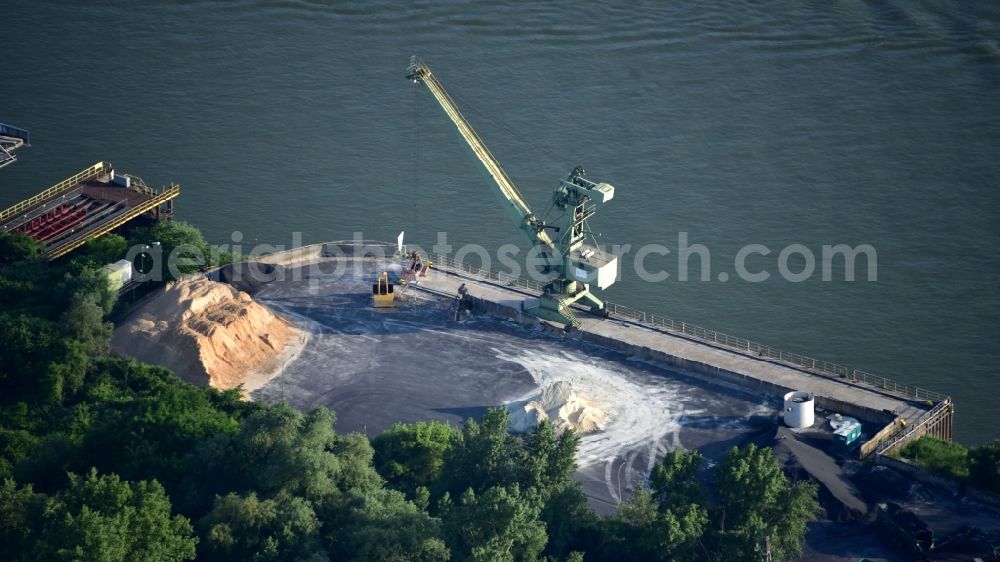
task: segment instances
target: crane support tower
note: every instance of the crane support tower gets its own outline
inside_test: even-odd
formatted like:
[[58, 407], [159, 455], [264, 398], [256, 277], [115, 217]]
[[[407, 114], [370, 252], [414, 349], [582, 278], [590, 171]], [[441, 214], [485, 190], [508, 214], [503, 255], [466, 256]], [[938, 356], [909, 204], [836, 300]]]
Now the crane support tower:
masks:
[[615, 188], [607, 183], [595, 183], [585, 178], [583, 168], [577, 167], [557, 185], [552, 194], [552, 208], [562, 213], [551, 224], [534, 214], [500, 164], [488, 149], [428, 67], [414, 56], [408, 69], [407, 79], [426, 86], [490, 176], [493, 188], [511, 219], [527, 238], [531, 245], [539, 248], [549, 282], [545, 285], [537, 307], [527, 310], [544, 319], [576, 327], [579, 323], [571, 307], [575, 303], [587, 304], [595, 314], [607, 316], [605, 303], [590, 291], [590, 284], [604, 290], [616, 281], [618, 272], [617, 256], [588, 242], [594, 238], [586, 223], [596, 212], [596, 203], [605, 203], [613, 199]]

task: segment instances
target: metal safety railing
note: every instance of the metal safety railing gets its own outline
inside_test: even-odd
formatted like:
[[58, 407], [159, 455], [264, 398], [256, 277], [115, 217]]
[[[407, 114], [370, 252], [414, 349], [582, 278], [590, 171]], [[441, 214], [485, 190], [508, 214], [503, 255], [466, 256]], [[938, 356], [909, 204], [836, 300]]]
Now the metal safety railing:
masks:
[[532, 280], [522, 278], [501, 272], [497, 272], [468, 264], [458, 262], [449, 256], [432, 253], [427, 258], [433, 262], [434, 267], [464, 272], [481, 277], [505, 286], [536, 293], [541, 293], [545, 285]]
[[[864, 383], [882, 390], [922, 401], [941, 402], [950, 399], [945, 394], [911, 385], [900, 383], [887, 378], [839, 364], [785, 351], [744, 338], [701, 327], [691, 323], [672, 319], [659, 314], [650, 313], [614, 303], [606, 302], [610, 316], [646, 325], [672, 333], [678, 333], [703, 342], [727, 348], [757, 357], [782, 362], [820, 375], [840, 378], [852, 382]], [[459, 262], [448, 256], [437, 254], [429, 254], [435, 267], [467, 273], [510, 287], [533, 293], [541, 293], [545, 284]]]
[[21, 141], [26, 145], [30, 146], [30, 134], [28, 130], [3, 123], [0, 123], [0, 136], [17, 139]]
[[812, 371], [835, 376], [854, 382], [862, 382], [880, 389], [907, 396], [915, 399], [936, 402], [949, 398], [944, 394], [911, 385], [899, 383], [887, 378], [843, 365], [781, 350], [774, 347], [702, 327], [686, 322], [674, 320], [660, 315], [648, 313], [613, 303], [607, 303], [609, 311], [612, 315], [656, 326], [672, 332], [678, 332], [708, 342], [745, 352], [758, 357], [767, 358], [794, 365]]
[[70, 189], [83, 182], [108, 172], [110, 169], [110, 164], [105, 162], [98, 162], [92, 166], [62, 181], [43, 191], [0, 212], [0, 222], [4, 222], [24, 210], [40, 202], [44, 201], [57, 195], [63, 191]]
[[886, 454], [928, 433], [928, 427], [938, 423], [944, 418], [951, 415], [952, 404], [950, 399], [944, 399], [922, 415], [914, 422], [904, 427], [879, 443], [875, 450], [875, 454]]

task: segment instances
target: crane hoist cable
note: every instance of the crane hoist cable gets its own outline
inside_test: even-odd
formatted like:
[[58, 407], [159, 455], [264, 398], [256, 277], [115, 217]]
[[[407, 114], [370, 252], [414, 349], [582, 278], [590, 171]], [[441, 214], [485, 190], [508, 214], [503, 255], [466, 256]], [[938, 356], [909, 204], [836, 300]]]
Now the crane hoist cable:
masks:
[[461, 103], [463, 107], [469, 108], [470, 113], [474, 114], [495, 125], [522, 143], [536, 150], [546, 157], [545, 166], [556, 168], [557, 163], [566, 160], [557, 155], [550, 149], [540, 144], [507, 125], [504, 121], [491, 115], [487, 112], [478, 109], [475, 104], [471, 104], [463, 97], [457, 94], [450, 94]]

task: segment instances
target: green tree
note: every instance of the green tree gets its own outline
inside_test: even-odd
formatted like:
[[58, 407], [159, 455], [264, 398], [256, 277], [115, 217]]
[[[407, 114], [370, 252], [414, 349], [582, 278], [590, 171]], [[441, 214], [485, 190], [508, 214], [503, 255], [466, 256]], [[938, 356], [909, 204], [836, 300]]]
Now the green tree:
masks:
[[6, 478], [0, 486], [0, 559], [11, 562], [15, 562], [27, 559], [25, 555], [35, 532], [29, 514], [32, 510], [32, 504], [36, 504], [45, 497], [33, 492], [31, 486], [18, 487], [14, 481]]
[[204, 541], [199, 558], [209, 561], [247, 560], [257, 562], [291, 560], [305, 560], [317, 562], [329, 559], [319, 537], [320, 524], [309, 502], [299, 497], [281, 495], [274, 499], [261, 500], [252, 492], [244, 496], [232, 494], [216, 498], [212, 510], [197, 523]]
[[[397, 492], [383, 489], [384, 482], [372, 467], [374, 451], [364, 435], [338, 435], [333, 431], [334, 415], [322, 407], [304, 415], [282, 403], [252, 412], [243, 421], [238, 431], [232, 434], [218, 434], [199, 445], [198, 452], [186, 461], [201, 471], [193, 486], [184, 493], [188, 497], [199, 497], [207, 492], [232, 491], [242, 495], [240, 510], [264, 511], [270, 501], [302, 501], [309, 505], [317, 521], [317, 533], [325, 537], [340, 558], [362, 560], [444, 560], [448, 552], [440, 536], [439, 523]], [[272, 536], [267, 532], [244, 525], [241, 532], [224, 518], [211, 517], [201, 522], [202, 531], [220, 557], [238, 558], [255, 549], [270, 556], [288, 556], [283, 543], [252, 543], [242, 535]], [[236, 495], [230, 494], [223, 505], [231, 514], [235, 509]], [[247, 503], [248, 494], [253, 494], [255, 503]], [[197, 510], [196, 502], [190, 502], [190, 509]], [[212, 512], [221, 510], [218, 501]], [[202, 477], [206, 472], [217, 476]]]
[[772, 556], [778, 559], [789, 559], [800, 556], [808, 523], [815, 520], [820, 507], [816, 499], [818, 488], [815, 484], [803, 482], [796, 482], [787, 487], [779, 497], [779, 501], [769, 522], [773, 531], [771, 535]]
[[439, 520], [430, 516], [405, 499], [401, 493], [394, 490], [378, 490], [351, 498], [345, 526], [334, 534], [337, 538], [333, 545], [333, 551], [336, 559], [364, 561], [427, 562], [448, 560], [449, 552], [441, 536], [441, 525]]
[[64, 329], [67, 337], [80, 343], [83, 347], [82, 351], [87, 355], [107, 355], [112, 328], [112, 324], [103, 320], [105, 312], [95, 296], [78, 294], [71, 300], [67, 309], [59, 319]]
[[87, 345], [78, 340], [72, 339], [64, 339], [59, 342], [59, 354], [55, 356], [38, 383], [44, 402], [49, 405], [58, 405], [80, 388], [83, 383], [90, 360], [87, 350]]
[[579, 437], [571, 428], [557, 436], [551, 423], [546, 419], [540, 423], [528, 434], [520, 438], [521, 447], [515, 453], [515, 466], [519, 468], [520, 475], [517, 480], [522, 489], [533, 489], [544, 503], [552, 494], [562, 489], [570, 483], [577, 466], [575, 456], [579, 442]]
[[708, 515], [706, 507], [694, 503], [663, 507], [657, 501], [653, 492], [648, 489], [638, 489], [631, 499], [620, 504], [617, 515], [605, 523], [604, 531], [605, 537], [601, 549], [604, 558], [612, 559], [644, 561], [648, 560], [683, 561], [703, 558], [701, 543], [708, 523]]
[[968, 453], [968, 464], [969, 478], [971, 483], [993, 493], [1000, 494], [1000, 439], [991, 443], [971, 449]]
[[61, 331], [56, 323], [40, 318], [22, 314], [14, 316], [0, 312], [0, 345], [3, 361], [0, 361], [0, 384], [4, 391], [0, 395], [0, 401], [11, 402], [26, 400], [37, 400], [43, 393], [39, 385], [53, 359], [58, 356], [61, 345]]
[[445, 457], [445, 465], [439, 485], [440, 490], [447, 491], [453, 498], [470, 488], [477, 494], [492, 486], [510, 484], [516, 482], [518, 469], [516, 465], [514, 451], [517, 446], [518, 438], [509, 433], [509, 414], [505, 408], [498, 408], [487, 410], [480, 423], [470, 419], [463, 426], [461, 438], [448, 451]]
[[81, 443], [84, 458], [105, 470], [112, 470], [129, 479], [155, 477], [173, 493], [194, 467], [190, 466], [188, 455], [196, 446], [217, 435], [232, 435], [238, 431], [241, 406], [221, 408], [216, 397], [223, 394], [211, 389], [197, 387], [181, 380], [165, 369], [120, 359], [107, 359], [98, 365], [95, 384], [85, 391], [86, 398], [95, 401], [82, 403], [74, 407], [70, 430]]
[[715, 470], [718, 490], [722, 502], [715, 514], [714, 529], [716, 535], [716, 556], [721, 560], [753, 558], [766, 537], [770, 538], [772, 559], [793, 559], [800, 555], [802, 542], [806, 532], [807, 523], [815, 519], [819, 506], [816, 500], [817, 489], [815, 485], [803, 482], [789, 483], [769, 448], [759, 448], [752, 444], [743, 449], [732, 448]]
[[28, 430], [0, 427], [0, 479], [12, 478], [14, 464], [26, 459], [37, 442], [37, 438]]
[[272, 498], [281, 493], [311, 500], [322, 521], [335, 528], [343, 524], [343, 507], [340, 496], [349, 491], [362, 494], [381, 488], [383, 482], [371, 465], [373, 452], [367, 438], [356, 435], [337, 435], [333, 430], [334, 414], [325, 408], [317, 408], [304, 415], [283, 403], [251, 412], [242, 422], [238, 431], [232, 434], [219, 434], [200, 443], [187, 462], [199, 469], [189, 474], [182, 484], [184, 510], [197, 511], [204, 509], [204, 498], [231, 492], [246, 493], [253, 491], [263, 498]]
[[703, 557], [702, 542], [709, 520], [708, 494], [698, 475], [704, 460], [700, 452], [675, 449], [668, 452], [650, 475], [649, 490], [639, 490], [631, 500], [620, 505], [617, 520], [619, 528], [625, 527], [623, 534], [626, 539], [623, 549], [637, 559], [662, 560], [687, 560]]
[[469, 488], [478, 494], [490, 487], [515, 485], [543, 505], [550, 495], [569, 483], [575, 468], [575, 453], [580, 439], [573, 431], [567, 431], [557, 437], [550, 423], [542, 422], [527, 435], [517, 436], [509, 434], [509, 412], [504, 408], [488, 409], [480, 423], [469, 419], [463, 428], [461, 437], [445, 454], [445, 464], [438, 487], [439, 492], [445, 490], [454, 498]]
[[61, 323], [55, 323], [41, 318], [22, 315], [15, 317], [0, 313], [0, 341], [4, 361], [0, 362], [0, 383], [4, 391], [0, 400], [9, 402], [38, 400], [51, 405], [61, 403], [64, 398], [80, 388], [93, 355], [105, 352], [110, 334], [110, 325], [103, 322], [100, 311], [91, 304], [83, 302], [76, 304], [64, 313]]
[[154, 276], [158, 274], [160, 279], [165, 280], [176, 279], [182, 275], [194, 272], [207, 265], [210, 249], [200, 231], [192, 225], [183, 222], [169, 221], [160, 221], [151, 227], [135, 229], [130, 241], [134, 244], [152, 245], [158, 243], [161, 256], [154, 256], [154, 267], [161, 268], [156, 272], [151, 272]]
[[196, 541], [189, 520], [179, 515], [171, 516], [171, 505], [162, 487], [155, 481], [130, 482], [121, 480], [115, 475], [98, 476], [93, 470], [86, 476], [70, 475], [68, 488], [49, 498], [37, 516], [36, 528], [38, 534], [30, 551], [35, 560], [76, 560], [105, 562], [142, 560], [155, 561], [171, 561], [190, 560], [194, 558]]
[[88, 241], [79, 249], [72, 254], [72, 262], [71, 269], [77, 269], [88, 268], [97, 269], [125, 258], [128, 248], [128, 241], [122, 236], [115, 233], [109, 233]]
[[371, 466], [373, 452], [367, 440], [337, 435], [334, 431], [334, 414], [326, 408], [317, 408], [304, 415], [282, 403], [251, 415], [234, 437], [232, 452], [238, 464], [238, 472], [247, 476], [244, 487], [270, 495], [283, 491], [306, 498], [315, 499], [339, 491], [355, 489], [363, 492], [380, 487], [382, 482]]
[[589, 501], [583, 492], [580, 483], [573, 482], [552, 493], [541, 512], [540, 517], [546, 527], [548, 541], [545, 550], [546, 555], [561, 559], [571, 555], [573, 551], [582, 551], [587, 549], [597, 531], [599, 519], [590, 507]]
[[106, 274], [95, 268], [86, 267], [75, 274], [67, 273], [57, 287], [55, 292], [59, 303], [62, 308], [67, 308], [77, 302], [87, 302], [98, 307], [103, 316], [111, 311], [118, 295], [111, 290]]
[[0, 235], [0, 262], [7, 263], [14, 263], [29, 260], [33, 260], [38, 259], [39, 253], [38, 243], [32, 238], [22, 233], [12, 233], [2, 232]]
[[123, 259], [127, 253], [128, 247], [128, 242], [123, 236], [113, 233], [109, 233], [95, 239], [88, 241], [83, 248], [86, 254], [94, 259], [98, 264], [105, 265]]
[[43, 373], [37, 373], [40, 384], [36, 384], [36, 389], [40, 390], [45, 402], [51, 405], [58, 404], [81, 387], [92, 357], [106, 354], [108, 350], [112, 325], [103, 321], [104, 313], [91, 294], [77, 293], [70, 302], [69, 306], [60, 318], [61, 337], [57, 337], [49, 350], [49, 361]]
[[392, 487], [413, 497], [419, 487], [429, 488], [435, 484], [440, 476], [446, 454], [460, 436], [460, 431], [445, 422], [432, 421], [410, 424], [397, 423], [372, 440], [375, 453], [374, 461], [376, 470]]
[[[562, 556], [579, 545], [571, 535], [591, 523], [587, 517], [574, 521], [570, 518], [588, 509], [580, 505], [582, 496], [572, 483], [572, 476], [576, 468], [575, 459], [579, 438], [572, 430], [557, 435], [549, 422], [542, 422], [526, 435], [512, 435], [509, 431], [509, 412], [503, 408], [487, 410], [480, 423], [470, 419], [466, 422], [459, 437], [444, 454], [444, 466], [435, 489], [440, 512], [453, 508], [448, 516], [454, 522], [454, 509], [469, 511], [476, 497], [484, 498], [488, 491], [503, 490], [507, 494], [516, 489], [519, 501], [526, 502], [525, 509], [533, 510], [533, 520], [556, 533], [557, 538], [549, 551], [549, 555]], [[473, 556], [459, 546], [449, 543], [456, 556]], [[462, 498], [457, 507], [450, 505], [454, 497]]]
[[650, 487], [661, 511], [693, 504], [707, 507], [708, 494], [698, 475], [700, 469], [704, 462], [704, 458], [697, 450], [687, 451], [678, 448], [667, 452], [663, 459], [656, 466], [650, 476]]
[[494, 486], [477, 496], [471, 488], [466, 490], [457, 504], [448, 509], [444, 516], [446, 535], [454, 560], [482, 562], [527, 561], [536, 559], [545, 547], [547, 539], [544, 523], [539, 520], [539, 509], [537, 501], [523, 494], [515, 483], [510, 487]]
[[[112, 326], [102, 319], [113, 303], [113, 298], [105, 280], [94, 270], [83, 270], [77, 275], [54, 275], [58, 268], [49, 264], [35, 264], [28, 267], [14, 268], [14, 275], [23, 277], [26, 281], [20, 285], [26, 292], [18, 297], [22, 302], [10, 308], [22, 310], [21, 314], [0, 313], [0, 347], [3, 359], [0, 363], [0, 401], [38, 401], [55, 406], [79, 389], [93, 357], [106, 354]], [[7, 281], [11, 270], [2, 270], [0, 274], [0, 281]], [[42, 304], [30, 304], [37, 299]], [[45, 298], [34, 298], [44, 294]]]

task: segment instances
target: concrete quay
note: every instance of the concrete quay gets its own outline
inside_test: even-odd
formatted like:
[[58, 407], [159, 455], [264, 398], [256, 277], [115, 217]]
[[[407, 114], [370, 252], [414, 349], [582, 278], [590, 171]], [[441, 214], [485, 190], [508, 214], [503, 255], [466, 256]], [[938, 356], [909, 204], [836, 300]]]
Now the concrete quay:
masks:
[[[862, 458], [876, 452], [883, 453], [927, 433], [950, 439], [953, 410], [949, 399], [935, 403], [828, 373], [820, 373], [749, 352], [723, 346], [641, 322], [614, 316], [603, 318], [579, 311], [580, 326], [567, 332], [553, 325], [545, 323], [525, 312], [538, 304], [537, 293], [453, 267], [435, 264], [406, 289], [415, 289], [458, 300], [460, 285], [467, 288], [466, 306], [476, 312], [489, 314], [527, 324], [541, 324], [564, 337], [594, 344], [704, 380], [711, 384], [736, 386], [745, 391], [773, 400], [779, 400], [785, 393], [793, 390], [810, 392], [815, 396], [817, 407], [857, 418], [873, 427], [882, 428], [870, 435], [859, 451]], [[263, 257], [262, 262], [292, 266], [360, 260], [378, 260], [387, 254], [383, 245], [333, 242], [299, 248]]]
[[[858, 451], [861, 457], [888, 452], [886, 445], [892, 438], [892, 449], [925, 434], [951, 439], [951, 401], [936, 408], [933, 402], [914, 399], [845, 378], [819, 374], [747, 352], [737, 351], [633, 321], [614, 317], [603, 318], [580, 313], [580, 327], [567, 333], [566, 337], [587, 341], [643, 359], [653, 361], [673, 370], [701, 377], [714, 384], [732, 384], [777, 401], [790, 391], [806, 391], [815, 395], [817, 408], [854, 417], [881, 429], [870, 436]], [[468, 291], [467, 298], [474, 310], [531, 323], [541, 322], [524, 311], [537, 305], [537, 296], [460, 270], [433, 268], [418, 283], [419, 288], [458, 298], [458, 287], [464, 284]]]

